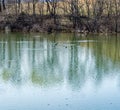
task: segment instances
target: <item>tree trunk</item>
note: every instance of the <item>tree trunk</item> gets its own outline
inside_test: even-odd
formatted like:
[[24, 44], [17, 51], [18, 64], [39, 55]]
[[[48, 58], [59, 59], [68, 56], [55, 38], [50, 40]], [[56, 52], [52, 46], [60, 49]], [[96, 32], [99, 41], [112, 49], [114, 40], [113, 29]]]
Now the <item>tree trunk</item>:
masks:
[[2, 12], [1, 1], [0, 3], [0, 12]]
[[5, 4], [5, 0], [2, 0], [3, 10], [7, 9], [6, 8]]
[[37, 14], [35, 12], [35, 0], [33, 0], [33, 15]]
[[18, 11], [20, 14], [21, 8], [21, 0], [18, 0]]

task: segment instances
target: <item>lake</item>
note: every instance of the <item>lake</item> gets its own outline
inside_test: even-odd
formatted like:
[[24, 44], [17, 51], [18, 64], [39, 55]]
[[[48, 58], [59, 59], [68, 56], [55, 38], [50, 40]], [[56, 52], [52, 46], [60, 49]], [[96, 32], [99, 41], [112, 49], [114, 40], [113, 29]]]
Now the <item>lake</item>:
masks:
[[120, 110], [120, 36], [108, 35], [109, 36], [101, 35], [102, 36], [95, 35], [91, 35], [87, 36], [76, 34], [40, 34], [27, 34], [17, 33], [5, 34], [1, 33], [0, 36], [0, 109], [3, 110]]

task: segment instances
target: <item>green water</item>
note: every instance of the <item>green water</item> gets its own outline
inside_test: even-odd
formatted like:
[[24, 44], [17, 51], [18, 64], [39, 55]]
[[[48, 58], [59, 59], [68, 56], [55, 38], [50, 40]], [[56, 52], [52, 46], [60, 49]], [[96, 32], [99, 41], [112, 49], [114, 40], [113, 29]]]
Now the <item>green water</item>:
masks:
[[120, 48], [120, 35], [116, 36], [112, 35], [106, 36], [102, 35], [100, 36], [96, 35], [84, 36], [72, 34], [25, 34], [19, 33], [5, 34], [1, 33], [0, 36], [0, 109], [3, 110], [120, 110]]

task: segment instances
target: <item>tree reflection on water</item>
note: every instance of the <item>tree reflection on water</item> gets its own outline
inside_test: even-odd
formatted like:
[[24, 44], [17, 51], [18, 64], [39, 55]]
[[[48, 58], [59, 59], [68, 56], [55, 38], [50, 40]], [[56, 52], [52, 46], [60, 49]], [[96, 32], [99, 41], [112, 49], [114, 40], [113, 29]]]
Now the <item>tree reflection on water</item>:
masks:
[[113, 36], [111, 37], [107, 37], [103, 36], [99, 38], [97, 37], [78, 37], [73, 35], [67, 34], [47, 35], [40, 35], [40, 37], [34, 37], [34, 35], [29, 36], [25, 35], [21, 37], [21, 35], [17, 34], [12, 34], [8, 36], [4, 36], [0, 38], [0, 72], [1, 76], [0, 80], [3, 82], [7, 83], [11, 83], [18, 86], [21, 86], [29, 82], [33, 85], [48, 87], [54, 86], [58, 84], [61, 85], [66, 83], [66, 84], [72, 88], [77, 89], [84, 87], [84, 85], [88, 80], [92, 80], [96, 86], [101, 84], [102, 80], [106, 77], [111, 76], [118, 76], [120, 80], [120, 78], [119, 74], [120, 70], [120, 38], [118, 37]]

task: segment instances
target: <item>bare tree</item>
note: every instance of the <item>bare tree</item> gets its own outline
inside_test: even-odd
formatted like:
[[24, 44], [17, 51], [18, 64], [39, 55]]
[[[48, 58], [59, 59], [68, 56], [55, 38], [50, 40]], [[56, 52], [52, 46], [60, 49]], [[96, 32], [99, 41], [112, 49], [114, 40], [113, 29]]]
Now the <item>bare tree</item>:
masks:
[[43, 15], [44, 13], [44, 5], [45, 5], [44, 1], [39, 3], [37, 8], [38, 8], [40, 15]]
[[0, 12], [3, 12], [1, 11], [6, 9], [5, 0], [0, 0]]
[[90, 17], [90, 0], [86, 0], [86, 2], [85, 0], [86, 4], [87, 16]]
[[56, 0], [51, 0], [53, 1], [49, 0], [46, 0], [47, 6], [47, 12], [51, 15], [56, 15], [56, 10], [58, 1]]
[[32, 1], [33, 3], [33, 15], [37, 14], [36, 13], [36, 3], [40, 0], [34, 0]]
[[50, 15], [50, 16], [54, 18], [54, 24], [56, 24], [56, 11], [58, 3], [58, 2], [59, 1], [55, 0], [50, 1], [52, 0], [46, 0], [47, 6], [47, 11]]
[[115, 12], [115, 32], [118, 32], [118, 19], [120, 19], [119, 17], [120, 17], [119, 13], [120, 15], [120, 8], [119, 4], [120, 6], [120, 1], [118, 0], [114, 0]]
[[2, 0], [0, 0], [0, 12], [2, 12]]
[[2, 0], [3, 10], [5, 10], [6, 9], [5, 0]]
[[18, 11], [20, 14], [21, 10], [21, 0], [18, 0]]

